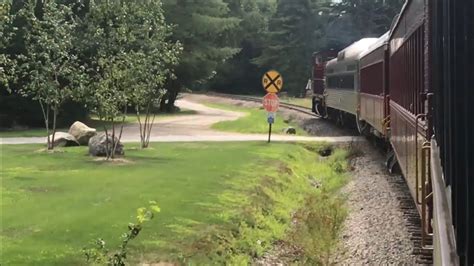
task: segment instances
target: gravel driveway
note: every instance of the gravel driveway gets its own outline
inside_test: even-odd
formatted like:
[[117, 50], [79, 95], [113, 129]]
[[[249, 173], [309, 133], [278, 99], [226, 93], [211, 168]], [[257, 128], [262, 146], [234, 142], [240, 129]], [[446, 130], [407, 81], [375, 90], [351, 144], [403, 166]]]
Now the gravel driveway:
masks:
[[[218, 131], [211, 129], [211, 125], [218, 122], [223, 121], [235, 120], [245, 115], [244, 113], [211, 108], [204, 105], [198, 102], [209, 102], [215, 100], [215, 97], [187, 95], [176, 102], [177, 106], [183, 109], [192, 110], [197, 114], [189, 115], [176, 116], [160, 120], [155, 122], [150, 140], [152, 142], [182, 142], [205, 141], [263, 141], [267, 139], [267, 134], [247, 134]], [[309, 137], [286, 135], [275, 135], [272, 135], [272, 141], [322, 141], [334, 143], [356, 141], [362, 140], [362, 138], [354, 136], [343, 136], [339, 135], [333, 136], [313, 136]], [[138, 124], [129, 124], [124, 127], [122, 142], [139, 142], [140, 138]], [[32, 137], [30, 138], [0, 138], [0, 144], [22, 144], [45, 143], [46, 139], [43, 137]]]

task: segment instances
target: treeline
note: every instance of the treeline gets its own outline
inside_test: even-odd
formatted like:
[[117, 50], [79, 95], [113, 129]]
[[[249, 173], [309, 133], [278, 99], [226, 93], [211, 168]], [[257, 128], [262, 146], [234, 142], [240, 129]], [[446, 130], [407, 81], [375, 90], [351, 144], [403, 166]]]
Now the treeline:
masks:
[[[328, 49], [340, 49], [359, 38], [378, 36], [388, 30], [393, 18], [401, 7], [403, 0], [344, 0], [338, 1], [314, 0], [142, 0], [16, 0], [1, 4], [0, 81], [2, 85], [0, 105], [0, 122], [2, 127], [18, 124], [36, 124], [46, 111], [46, 104], [59, 121], [76, 119], [91, 112], [108, 119], [126, 111], [146, 111], [151, 105], [169, 113], [174, 111], [174, 102], [179, 92], [187, 90], [210, 90], [224, 92], [252, 94], [261, 93], [260, 78], [267, 69], [278, 69], [285, 78], [285, 91], [292, 95], [299, 95], [303, 90], [310, 75], [310, 60], [312, 52]], [[45, 100], [40, 97], [57, 97], [56, 100]]]

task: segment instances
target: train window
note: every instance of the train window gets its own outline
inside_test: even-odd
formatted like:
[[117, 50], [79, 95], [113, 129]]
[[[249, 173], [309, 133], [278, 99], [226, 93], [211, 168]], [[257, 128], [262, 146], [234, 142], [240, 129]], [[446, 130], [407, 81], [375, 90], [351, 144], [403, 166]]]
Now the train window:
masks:
[[327, 78], [327, 84], [329, 88], [336, 89], [354, 89], [354, 75], [339, 75], [335, 76], [331, 76]]
[[347, 71], [352, 71], [356, 70], [356, 65], [352, 64], [350, 65], [349, 65], [346, 67]]
[[352, 75], [342, 75], [344, 76], [340, 76], [340, 84], [339, 88], [344, 89], [354, 89], [354, 76]]
[[336, 76], [330, 76], [332, 77], [328, 77], [327, 82], [328, 87], [330, 88], [334, 88], [334, 89], [339, 87], [339, 78]]

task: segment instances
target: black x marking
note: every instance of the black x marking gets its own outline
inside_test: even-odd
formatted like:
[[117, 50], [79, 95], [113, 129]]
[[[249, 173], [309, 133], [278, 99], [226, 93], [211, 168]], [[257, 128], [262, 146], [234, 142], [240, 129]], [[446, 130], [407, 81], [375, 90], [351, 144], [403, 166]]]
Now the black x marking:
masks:
[[277, 75], [273, 80], [268, 74], [267, 72], [265, 75], [270, 81], [270, 83], [265, 87], [265, 91], [266, 90], [271, 86], [273, 85], [276, 89], [278, 92], [280, 89], [275, 83], [280, 77], [280, 75]]

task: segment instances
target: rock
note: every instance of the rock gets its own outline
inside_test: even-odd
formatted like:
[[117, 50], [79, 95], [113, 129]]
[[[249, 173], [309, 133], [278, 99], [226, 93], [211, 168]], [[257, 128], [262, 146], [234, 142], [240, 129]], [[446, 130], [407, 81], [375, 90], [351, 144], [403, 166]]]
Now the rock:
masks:
[[292, 127], [288, 127], [286, 128], [282, 131], [286, 134], [290, 134], [295, 135], [296, 133], [296, 129]]
[[[107, 146], [108, 146], [108, 150], [110, 154], [112, 151], [112, 137], [109, 133], [108, 139], [107, 138], [105, 134], [106, 133], [102, 133], [91, 137], [88, 144], [89, 148], [89, 154], [93, 156], [98, 156], [102, 157], [106, 156], [107, 152]], [[117, 147], [115, 151], [115, 155], [124, 155], [123, 144], [119, 142], [118, 138], [116, 137], [115, 136], [115, 140], [116, 144], [118, 141]], [[108, 145], [107, 145], [107, 141], [108, 141]]]
[[[55, 138], [53, 144], [54, 147], [61, 147], [78, 146], [80, 145], [76, 138], [70, 134], [65, 132], [56, 132], [55, 134]], [[52, 137], [52, 135], [50, 135], [50, 140]]]
[[88, 127], [88, 126], [81, 122], [77, 121], [73, 123], [69, 130], [69, 134], [70, 134], [76, 138], [80, 145], [88, 145], [89, 139], [96, 135], [97, 133], [96, 129]]

